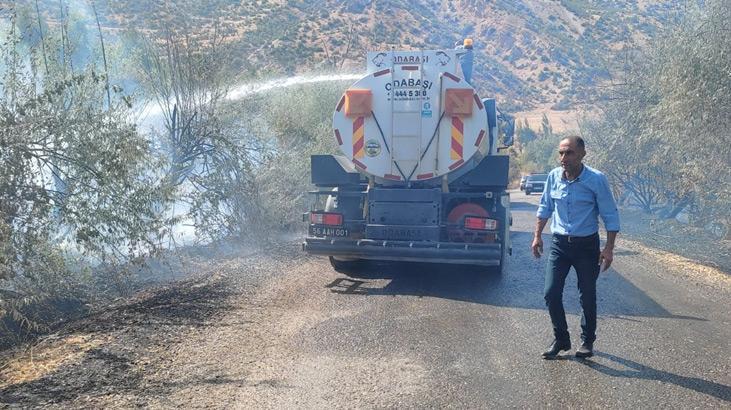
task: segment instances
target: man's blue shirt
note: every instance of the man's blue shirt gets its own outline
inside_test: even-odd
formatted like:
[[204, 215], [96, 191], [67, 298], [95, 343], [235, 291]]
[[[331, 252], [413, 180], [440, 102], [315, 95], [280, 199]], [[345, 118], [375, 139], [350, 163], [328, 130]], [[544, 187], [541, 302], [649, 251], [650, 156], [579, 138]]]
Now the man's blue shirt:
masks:
[[554, 234], [577, 236], [587, 236], [598, 232], [598, 216], [601, 216], [607, 231], [620, 231], [619, 214], [607, 178], [603, 173], [584, 165], [584, 169], [574, 181], [568, 181], [563, 176], [563, 169], [559, 167], [554, 169], [549, 173], [537, 212], [537, 218], [546, 219], [552, 218], [551, 229]]

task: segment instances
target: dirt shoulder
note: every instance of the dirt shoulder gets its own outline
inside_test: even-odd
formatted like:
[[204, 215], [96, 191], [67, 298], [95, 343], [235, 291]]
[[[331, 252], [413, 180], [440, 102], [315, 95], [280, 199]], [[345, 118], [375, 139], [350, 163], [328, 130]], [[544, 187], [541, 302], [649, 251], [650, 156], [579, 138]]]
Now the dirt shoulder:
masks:
[[638, 210], [630, 209], [621, 209], [622, 234], [622, 241], [628, 240], [646, 247], [647, 252], [659, 251], [663, 258], [670, 259], [682, 260], [686, 263], [696, 262], [731, 275], [731, 240], [718, 239], [705, 230], [681, 223], [673, 219], [667, 220], [656, 219], [649, 215]]
[[[77, 320], [27, 346], [5, 351], [0, 354], [0, 405], [27, 407], [45, 406], [54, 407], [104, 407], [171, 406], [166, 400], [174, 391], [194, 389], [198, 386], [236, 383], [216, 376], [209, 366], [219, 362], [223, 337], [232, 340], [249, 328], [256, 328], [257, 314], [272, 311], [271, 307], [247, 303], [260, 291], [262, 284], [271, 282], [301, 261], [302, 255], [291, 243], [270, 253], [261, 252], [245, 256], [211, 259], [198, 276], [163, 287], [144, 291], [127, 301]], [[190, 350], [201, 354], [195, 360], [186, 362]], [[209, 346], [200, 345], [205, 340]]]

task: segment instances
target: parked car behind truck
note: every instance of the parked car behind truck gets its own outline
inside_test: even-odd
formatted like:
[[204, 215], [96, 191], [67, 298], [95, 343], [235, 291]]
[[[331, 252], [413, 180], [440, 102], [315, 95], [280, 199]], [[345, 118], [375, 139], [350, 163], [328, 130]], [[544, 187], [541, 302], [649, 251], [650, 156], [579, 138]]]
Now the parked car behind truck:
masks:
[[521, 177], [519, 186], [519, 190], [522, 191], [525, 189], [525, 183], [528, 177], [528, 175], [524, 175], [522, 176]]
[[527, 177], [524, 186], [524, 191], [527, 196], [534, 192], [543, 192], [546, 180], [548, 175], [546, 174], [532, 174]]

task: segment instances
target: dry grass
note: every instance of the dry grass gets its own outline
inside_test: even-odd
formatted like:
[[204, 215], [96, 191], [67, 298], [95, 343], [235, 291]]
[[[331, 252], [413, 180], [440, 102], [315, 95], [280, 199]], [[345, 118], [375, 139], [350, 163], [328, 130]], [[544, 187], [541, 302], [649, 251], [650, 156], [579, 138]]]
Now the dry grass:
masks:
[[21, 353], [16, 350], [7, 351], [0, 358], [0, 376], [0, 389], [18, 384], [31, 382], [42, 378], [52, 373], [63, 366], [79, 361], [86, 352], [103, 344], [105, 341], [93, 335], [70, 335], [65, 337], [51, 336], [38, 343], [31, 346]]
[[635, 250], [645, 254], [650, 255], [657, 260], [659, 265], [668, 267], [684, 274], [682, 275], [691, 279], [704, 282], [718, 288], [731, 289], [731, 275], [717, 268], [702, 264], [696, 261], [674, 253], [655, 248], [648, 247], [636, 241], [622, 238], [621, 241], [623, 247]]
[[530, 128], [537, 132], [540, 132], [542, 117], [545, 114], [548, 118], [554, 132], [559, 133], [574, 131], [579, 131], [578, 121], [579, 115], [579, 111], [559, 111], [551, 110], [545, 107], [527, 111], [519, 112], [515, 113], [516, 123], [520, 120], [521, 125], [525, 119], [528, 121]]

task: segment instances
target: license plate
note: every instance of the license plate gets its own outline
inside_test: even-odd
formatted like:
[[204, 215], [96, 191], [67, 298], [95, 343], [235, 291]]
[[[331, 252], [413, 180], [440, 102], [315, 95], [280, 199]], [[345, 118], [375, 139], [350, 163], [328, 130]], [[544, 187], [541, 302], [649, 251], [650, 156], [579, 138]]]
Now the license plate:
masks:
[[312, 236], [342, 237], [349, 237], [349, 232], [347, 228], [339, 227], [333, 227], [317, 226], [311, 225], [309, 228], [309, 234]]

